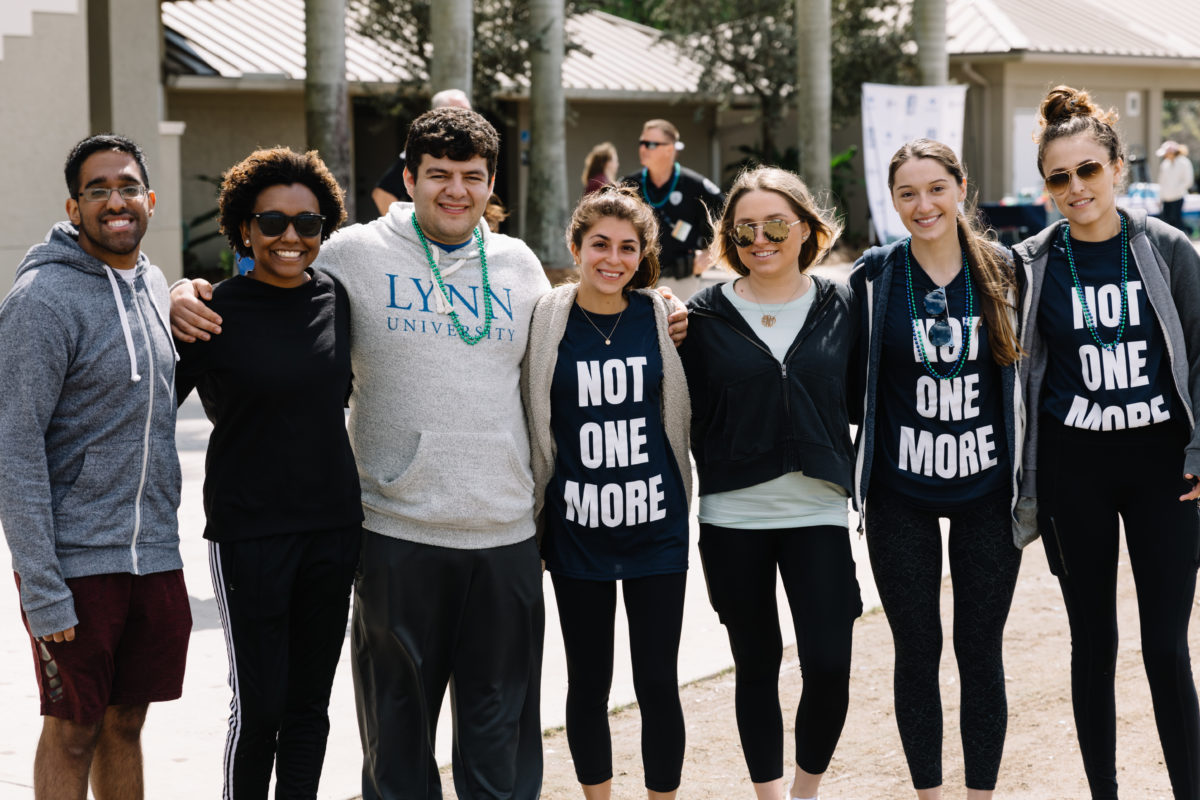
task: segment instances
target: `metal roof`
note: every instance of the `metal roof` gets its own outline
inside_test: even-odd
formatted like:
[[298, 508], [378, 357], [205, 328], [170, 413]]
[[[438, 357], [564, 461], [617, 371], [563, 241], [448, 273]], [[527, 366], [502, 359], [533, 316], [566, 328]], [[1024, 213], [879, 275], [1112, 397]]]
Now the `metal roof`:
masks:
[[[304, 0], [168, 0], [161, 4], [165, 44], [166, 71], [180, 83], [200, 78], [238, 80], [244, 82], [303, 81], [305, 76]], [[594, 11], [570, 17], [565, 24], [570, 39], [581, 46], [568, 52], [563, 65], [563, 85], [568, 97], [637, 99], [638, 95], [681, 95], [697, 92], [701, 68], [668, 42], [659, 41], [658, 31], [605, 13]], [[393, 83], [423, 76], [420, 62], [400, 49], [359, 34], [352, 18], [347, 24], [347, 80], [356, 83]], [[524, 81], [510, 85], [510, 91], [520, 93], [524, 88]]]
[[1138, 0], [1136, 5], [1105, 0], [1073, 0], [1069, 3], [1043, 0], [947, 0], [947, 50], [952, 55], [1001, 54], [1022, 53], [1172, 59], [1200, 59], [1200, 4], [1192, 0]]

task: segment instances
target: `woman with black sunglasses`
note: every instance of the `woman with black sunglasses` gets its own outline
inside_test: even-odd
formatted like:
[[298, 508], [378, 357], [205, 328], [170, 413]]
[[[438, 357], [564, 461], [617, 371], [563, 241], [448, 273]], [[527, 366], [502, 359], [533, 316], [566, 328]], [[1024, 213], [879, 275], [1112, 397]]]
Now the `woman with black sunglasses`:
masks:
[[224, 798], [265, 800], [274, 766], [277, 797], [315, 798], [329, 729], [327, 706], [346, 630], [351, 585], [358, 558], [362, 515], [358, 477], [345, 428], [343, 408], [351, 387], [348, 298], [337, 282], [310, 268], [324, 241], [345, 219], [341, 189], [315, 151], [303, 154], [280, 148], [257, 151], [226, 172], [221, 189], [219, 223], [235, 252], [254, 257], [254, 270], [216, 285], [210, 304], [228, 328], [210, 340], [178, 345], [181, 359], [176, 372], [179, 401], [195, 387], [214, 426], [207, 451], [204, 497], [212, 577], [229, 655], [232, 700], [224, 768]]
[[1188, 628], [1195, 592], [1200, 534], [1195, 498], [1200, 497], [1200, 433], [1194, 415], [1200, 404], [1200, 259], [1184, 233], [1139, 211], [1118, 209], [1116, 196], [1124, 165], [1124, 151], [1115, 126], [1116, 113], [1099, 109], [1086, 92], [1059, 85], [1042, 101], [1037, 163], [1051, 197], [1065, 218], [1014, 248], [1015, 259], [1028, 274], [1030, 291], [1023, 309], [1022, 346], [1030, 354], [1023, 373], [1028, 422], [1018, 509], [1022, 545], [1042, 534], [1051, 571], [1059, 579], [1070, 624], [1072, 700], [1081, 753], [1093, 798], [1116, 798], [1114, 674], [1117, 650], [1116, 587], [1120, 521], [1124, 523], [1126, 545], [1138, 596], [1142, 652], [1167, 769], [1175, 798], [1200, 799], [1200, 716], [1188, 649]]
[[[758, 168], [737, 177], [716, 228], [715, 257], [740, 277], [733, 282], [707, 288], [692, 298], [689, 335], [680, 347], [692, 400], [692, 443], [700, 484], [700, 551], [711, 602], [729, 636], [735, 667], [737, 724], [749, 773], [758, 800], [814, 799], [841, 733], [847, 711], [853, 622], [862, 611], [847, 527], [847, 499], [851, 486], [853, 456], [846, 412], [846, 368], [858, 332], [847, 287], [807, 273], [831, 248], [841, 230], [833, 216], [818, 206], [799, 177], [778, 168]], [[781, 575], [792, 613], [804, 686], [795, 721], [795, 773], [789, 789], [784, 783], [783, 726], [778, 689], [782, 650], [776, 595], [776, 571]]]
[[961, 722], [967, 795], [972, 800], [992, 797], [1005, 740], [1007, 711], [1001, 643], [1020, 564], [1020, 550], [1014, 545], [1011, 513], [1020, 430], [1015, 364], [1019, 353], [1015, 331], [1015, 282], [1004, 252], [983, 236], [959, 206], [967, 197], [966, 174], [952, 150], [942, 143], [922, 138], [906, 144], [891, 159], [888, 175], [893, 205], [911, 236], [863, 254], [849, 280], [861, 307], [856, 402], [861, 402], [856, 483], [874, 577], [895, 645], [894, 687], [896, 720], [918, 799], [941, 798], [943, 735], [939, 677], [942, 637], [940, 594], [943, 558], [940, 518], [950, 521], [948, 548], [954, 591], [954, 644], [961, 682]]

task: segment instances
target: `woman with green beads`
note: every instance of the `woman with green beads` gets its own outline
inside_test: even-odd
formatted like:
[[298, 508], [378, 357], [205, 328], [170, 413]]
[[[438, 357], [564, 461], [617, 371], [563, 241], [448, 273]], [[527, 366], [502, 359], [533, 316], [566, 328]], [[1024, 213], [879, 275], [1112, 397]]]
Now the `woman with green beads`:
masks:
[[938, 676], [942, 645], [940, 594], [943, 558], [940, 518], [950, 520], [949, 560], [954, 589], [954, 646], [961, 685], [961, 721], [967, 798], [981, 800], [993, 796], [1006, 733], [1007, 711], [1002, 651], [1003, 634], [1020, 565], [1020, 550], [1014, 545], [1011, 513], [1020, 440], [1019, 401], [1017, 390], [1016, 284], [1004, 251], [982, 235], [960, 207], [967, 195], [966, 173], [952, 150], [940, 142], [920, 138], [903, 146], [890, 160], [889, 185], [893, 204], [910, 237], [866, 252], [849, 278], [861, 310], [856, 379], [862, 383], [852, 400], [862, 402], [855, 482], [873, 573], [895, 644], [894, 686], [896, 719], [917, 798], [931, 800], [942, 798], [942, 717]]
[[1059, 85], [1042, 102], [1037, 161], [1049, 194], [1065, 218], [1014, 248], [1014, 257], [1029, 277], [1029, 291], [1022, 312], [1022, 344], [1029, 361], [1022, 369], [1028, 418], [1018, 510], [1021, 545], [1042, 534], [1051, 571], [1059, 580], [1070, 625], [1072, 698], [1081, 754], [1093, 798], [1116, 798], [1114, 673], [1117, 643], [1115, 594], [1120, 522], [1124, 523], [1126, 545], [1138, 596], [1142, 652], [1167, 770], [1175, 798], [1200, 799], [1200, 718], [1187, 641], [1200, 549], [1196, 476], [1200, 474], [1200, 434], [1195, 425], [1195, 410], [1200, 404], [1200, 259], [1185, 235], [1163, 222], [1115, 205], [1125, 159], [1113, 112], [1098, 109], [1086, 92]]

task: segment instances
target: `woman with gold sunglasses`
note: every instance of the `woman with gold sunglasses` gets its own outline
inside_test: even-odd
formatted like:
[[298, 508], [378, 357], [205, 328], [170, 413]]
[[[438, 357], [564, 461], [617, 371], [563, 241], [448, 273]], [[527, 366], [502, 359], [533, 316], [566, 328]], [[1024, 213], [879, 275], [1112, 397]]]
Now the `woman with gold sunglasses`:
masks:
[[1042, 102], [1037, 163], [1051, 197], [1065, 218], [1013, 249], [1016, 260], [1028, 276], [1029, 289], [1022, 311], [1022, 345], [1029, 355], [1023, 374], [1028, 419], [1018, 509], [1021, 545], [1042, 534], [1051, 571], [1059, 579], [1072, 633], [1072, 698], [1081, 753], [1093, 798], [1116, 798], [1114, 672], [1117, 648], [1115, 585], [1121, 520], [1138, 597], [1143, 657], [1167, 768], [1175, 798], [1200, 798], [1200, 718], [1187, 641], [1200, 549], [1200, 522], [1195, 501], [1200, 495], [1200, 433], [1195, 424], [1195, 410], [1200, 407], [1200, 259], [1182, 232], [1139, 211], [1119, 209], [1116, 202], [1125, 159], [1114, 112], [1099, 109], [1085, 91], [1059, 85]]
[[891, 159], [888, 175], [893, 204], [910, 237], [866, 252], [849, 279], [860, 305], [860, 351], [853, 374], [862, 385], [852, 396], [863, 408], [859, 429], [856, 486], [873, 573], [895, 645], [894, 687], [896, 720], [917, 798], [931, 800], [942, 797], [942, 716], [938, 674], [942, 650], [940, 595], [943, 557], [940, 518], [949, 519], [948, 555], [954, 590], [954, 645], [961, 687], [960, 716], [968, 799], [985, 800], [994, 794], [1006, 733], [1007, 707], [1003, 661], [1003, 634], [1020, 565], [1020, 551], [1013, 543], [1011, 511], [1020, 441], [1017, 392], [1016, 287], [1006, 255], [960, 208], [968, 193], [964, 168], [949, 146], [926, 138], [904, 144]]
[[[848, 287], [808, 273], [834, 244], [841, 228], [832, 215], [817, 205], [800, 178], [784, 170], [762, 167], [737, 177], [716, 227], [716, 258], [739, 276], [735, 281], [708, 288], [692, 297], [689, 333], [680, 350], [692, 399], [692, 443], [700, 484], [700, 552], [711, 603], [728, 633], [735, 664], [737, 724], [749, 773], [758, 800], [813, 799], [839, 739], [847, 711], [853, 621], [862, 611], [847, 527], [847, 497], [851, 485], [853, 458], [846, 412], [846, 368], [857, 330]], [[781, 577], [793, 615], [804, 687], [795, 719], [795, 776], [784, 785], [784, 730], [777, 687], [782, 651], [776, 594], [776, 573]]]

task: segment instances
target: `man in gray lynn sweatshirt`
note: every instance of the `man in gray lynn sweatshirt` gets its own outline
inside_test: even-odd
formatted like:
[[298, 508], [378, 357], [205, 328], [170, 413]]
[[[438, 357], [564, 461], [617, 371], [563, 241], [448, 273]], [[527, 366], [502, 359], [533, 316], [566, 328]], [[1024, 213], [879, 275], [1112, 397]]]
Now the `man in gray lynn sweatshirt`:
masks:
[[14, 286], [0, 305], [0, 496], [0, 520], [10, 549], [39, 687], [43, 727], [33, 767], [36, 798], [86, 798], [89, 778], [97, 796], [139, 799], [143, 796], [140, 733], [149, 703], [180, 697], [191, 618], [180, 558], [176, 516], [181, 480], [175, 445], [174, 348], [166, 316], [168, 297], [165, 278], [139, 249], [155, 203], [140, 147], [124, 137], [100, 134], [81, 141], [66, 162], [68, 222], [60, 222], [23, 258]]

